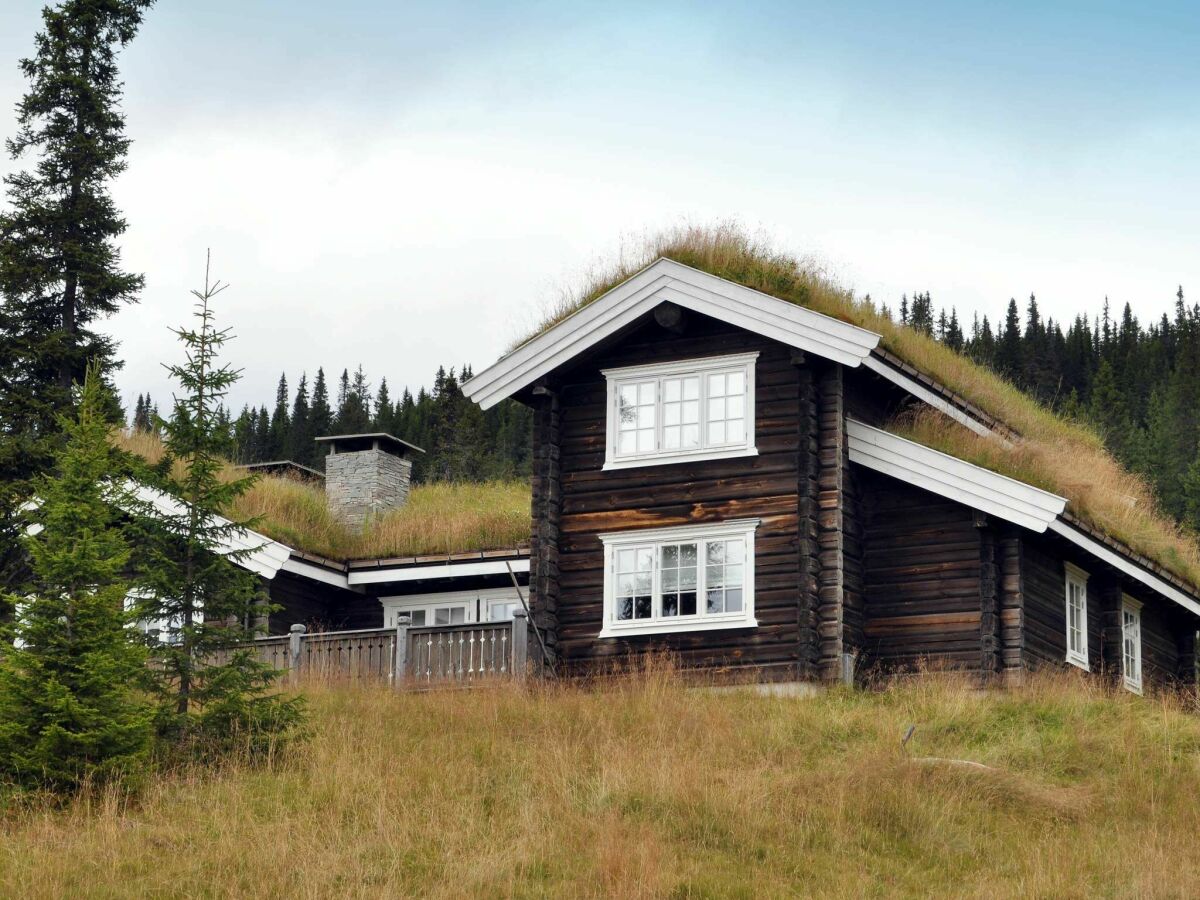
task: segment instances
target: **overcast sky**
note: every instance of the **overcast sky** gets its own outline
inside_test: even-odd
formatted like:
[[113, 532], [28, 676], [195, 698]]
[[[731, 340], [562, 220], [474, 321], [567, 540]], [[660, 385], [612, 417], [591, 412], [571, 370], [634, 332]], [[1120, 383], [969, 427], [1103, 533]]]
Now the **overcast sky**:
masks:
[[[384, 375], [394, 391], [429, 383], [438, 364], [486, 366], [528, 328], [564, 285], [641, 233], [672, 224], [735, 218], [793, 250], [821, 258], [843, 282], [894, 305], [902, 292], [929, 289], [936, 304], [998, 316], [1010, 297], [1036, 292], [1043, 309], [1060, 318], [1129, 300], [1143, 321], [1169, 309], [1178, 283], [1200, 301], [1200, 53], [1200, 11], [1195, 3], [646, 4], [309, 2], [305, 0], [167, 0], [154, 9], [122, 60], [131, 151], [128, 171], [113, 191], [131, 226], [123, 241], [124, 263], [147, 277], [142, 302], [107, 323], [123, 346], [122, 392], [170, 394], [160, 363], [179, 354], [167, 327], [184, 321], [210, 246], [218, 276], [232, 284], [218, 313], [238, 333], [228, 357], [246, 370], [232, 402], [271, 403], [278, 376], [364, 365], [373, 385]], [[31, 50], [41, 2], [5, 0], [0, 5], [0, 110], [10, 111], [25, 89], [16, 61]]]

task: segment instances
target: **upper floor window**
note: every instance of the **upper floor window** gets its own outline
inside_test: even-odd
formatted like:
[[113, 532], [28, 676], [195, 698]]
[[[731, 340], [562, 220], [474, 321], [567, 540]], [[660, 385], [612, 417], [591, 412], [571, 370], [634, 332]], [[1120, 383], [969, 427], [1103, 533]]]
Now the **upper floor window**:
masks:
[[727, 523], [617, 533], [601, 535], [605, 557], [603, 638], [627, 634], [650, 634], [677, 631], [754, 626], [754, 534], [759, 520], [741, 520]]
[[1065, 591], [1066, 609], [1066, 661], [1085, 669], [1089, 669], [1088, 652], [1087, 619], [1087, 590], [1088, 574], [1070, 563], [1066, 563]]
[[606, 469], [648, 465], [680, 461], [754, 455], [754, 386], [756, 353], [603, 370], [607, 383], [607, 404]]
[[1124, 595], [1122, 603], [1122, 671], [1124, 685], [1133, 692], [1141, 694], [1143, 687], [1142, 673], [1141, 620], [1142, 603]]

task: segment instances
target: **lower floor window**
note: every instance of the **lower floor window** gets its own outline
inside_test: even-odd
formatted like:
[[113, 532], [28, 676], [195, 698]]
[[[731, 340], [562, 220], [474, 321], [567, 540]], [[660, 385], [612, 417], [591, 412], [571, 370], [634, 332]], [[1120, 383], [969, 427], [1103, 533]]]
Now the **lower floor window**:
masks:
[[1142, 678], [1141, 619], [1141, 603], [1128, 597], [1124, 597], [1122, 605], [1122, 673], [1125, 686], [1136, 693], [1141, 693], [1143, 682]]
[[429, 594], [417, 594], [379, 598], [383, 608], [384, 627], [396, 627], [400, 616], [410, 616], [409, 627], [449, 626], [488, 621], [511, 621], [515, 610], [521, 608], [521, 598], [515, 588], [498, 587], [467, 591], [457, 591]]
[[758, 520], [741, 520], [727, 523], [600, 535], [605, 548], [605, 615], [601, 636], [636, 633], [653, 633], [723, 627], [742, 627], [756, 624], [753, 618], [753, 542]]

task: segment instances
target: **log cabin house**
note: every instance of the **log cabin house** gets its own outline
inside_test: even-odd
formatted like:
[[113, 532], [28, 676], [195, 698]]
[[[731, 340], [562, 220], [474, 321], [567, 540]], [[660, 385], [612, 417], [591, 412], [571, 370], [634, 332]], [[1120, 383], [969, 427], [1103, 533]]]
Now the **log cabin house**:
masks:
[[1200, 591], [1163, 565], [1137, 553], [1073, 513], [1065, 498], [899, 436], [888, 428], [898, 413], [929, 407], [1003, 447], [1021, 439], [1012, 429], [880, 346], [880, 334], [662, 258], [500, 359], [464, 385], [465, 394], [485, 408], [511, 397], [535, 409], [532, 533], [529, 584], [532, 622], [546, 643], [548, 661], [565, 672], [587, 672], [657, 647], [673, 652], [687, 666], [773, 681], [848, 680], [874, 669], [908, 669], [926, 663], [1008, 680], [1043, 666], [1071, 666], [1118, 680], [1131, 690], [1195, 682]]

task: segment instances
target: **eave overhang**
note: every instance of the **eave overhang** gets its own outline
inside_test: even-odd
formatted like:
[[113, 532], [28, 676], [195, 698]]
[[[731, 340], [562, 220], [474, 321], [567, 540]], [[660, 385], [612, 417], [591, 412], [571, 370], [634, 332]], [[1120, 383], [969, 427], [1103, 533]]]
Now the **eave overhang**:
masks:
[[858, 367], [877, 345], [881, 337], [875, 333], [667, 259], [660, 259], [575, 313], [519, 347], [462, 385], [465, 395], [485, 409], [533, 384], [541, 377], [583, 353], [665, 301], [850, 367]]

